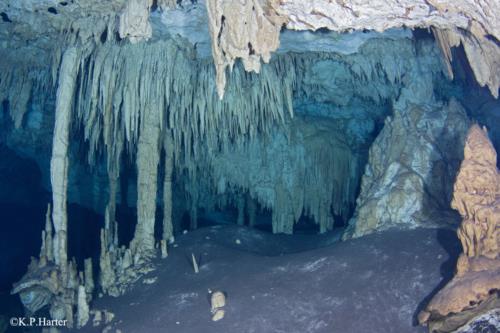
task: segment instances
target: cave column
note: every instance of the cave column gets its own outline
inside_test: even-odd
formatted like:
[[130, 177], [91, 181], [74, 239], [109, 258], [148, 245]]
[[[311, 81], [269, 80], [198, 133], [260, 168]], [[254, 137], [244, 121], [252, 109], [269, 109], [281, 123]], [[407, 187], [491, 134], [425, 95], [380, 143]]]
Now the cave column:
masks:
[[169, 131], [165, 137], [165, 150], [166, 154], [165, 161], [165, 175], [163, 187], [163, 201], [164, 206], [163, 225], [163, 231], [162, 238], [164, 241], [168, 241], [173, 240], [172, 210], [172, 185], [173, 163], [174, 148], [172, 135]]
[[143, 112], [144, 115], [141, 120], [141, 128], [139, 136], [137, 156], [136, 160], [138, 173], [137, 188], [138, 193], [137, 210], [137, 223], [134, 236], [131, 245], [133, 253], [148, 256], [154, 251], [155, 245], [154, 231], [157, 193], [157, 184], [158, 166], [160, 158], [159, 153], [159, 141], [160, 135], [159, 116], [155, 110], [147, 107]]
[[69, 158], [68, 160], [69, 137], [71, 118], [71, 112], [76, 81], [78, 65], [78, 57], [76, 48], [67, 48], [63, 55], [59, 73], [59, 82], [57, 90], [55, 116], [55, 122], [53, 138], [52, 154], [50, 166], [50, 174], [52, 189], [52, 196], [53, 206], [52, 219], [55, 233], [53, 245], [54, 249], [53, 253], [55, 262], [61, 269], [66, 270], [67, 260], [67, 198], [68, 176]]

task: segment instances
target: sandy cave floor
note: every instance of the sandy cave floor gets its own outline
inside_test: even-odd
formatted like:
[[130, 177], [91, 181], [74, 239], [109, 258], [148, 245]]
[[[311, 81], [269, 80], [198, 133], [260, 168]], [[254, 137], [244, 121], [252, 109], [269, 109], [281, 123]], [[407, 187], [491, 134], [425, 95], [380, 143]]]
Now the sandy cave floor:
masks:
[[[340, 234], [290, 236], [274, 235], [249, 228], [233, 226], [216, 226], [202, 229], [179, 236], [167, 259], [158, 261], [158, 269], [148, 274], [124, 296], [118, 298], [106, 297], [94, 301], [94, 308], [111, 310], [116, 316], [112, 326], [124, 333], [133, 332], [249, 332], [263, 333], [270, 332], [298, 332], [387, 333], [426, 332], [424, 328], [415, 326], [416, 315], [428, 297], [441, 287], [451, 278], [460, 247], [454, 232], [449, 230], [424, 229], [409, 231], [390, 231], [344, 242], [336, 242]], [[211, 322], [208, 289], [224, 291], [227, 295], [226, 317], [218, 322]], [[191, 252], [200, 257], [200, 273], [195, 275], [190, 262]], [[79, 332], [101, 332], [103, 327], [93, 328], [90, 323]], [[144, 285], [143, 280], [157, 276], [157, 282]], [[242, 244], [235, 243], [238, 238]]]

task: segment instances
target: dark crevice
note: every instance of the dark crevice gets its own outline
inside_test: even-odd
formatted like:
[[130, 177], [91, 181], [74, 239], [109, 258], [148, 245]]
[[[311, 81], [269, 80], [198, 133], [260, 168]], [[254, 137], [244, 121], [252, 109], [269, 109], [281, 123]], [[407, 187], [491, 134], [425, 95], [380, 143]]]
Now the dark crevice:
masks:
[[223, 14], [221, 17], [221, 27], [218, 34], [217, 38], [218, 42], [218, 44], [220, 44], [220, 40], [224, 26], [225, 22], [225, 17]]
[[2, 18], [2, 20], [3, 22], [12, 23], [12, 21], [9, 17], [5, 12], [1, 12], [0, 15]]
[[255, 55], [255, 50], [254, 50], [252, 45], [250, 42], [248, 43], [249, 55]]
[[9, 112], [9, 101], [6, 99], [5, 98], [2, 102], [1, 107], [2, 105], [2, 110], [3, 114], [8, 114]]
[[100, 40], [103, 45], [107, 40], [108, 33], [108, 29], [107, 28], [101, 33], [100, 37]]
[[47, 10], [48, 12], [53, 14], [57, 15], [58, 13], [56, 9], [57, 8], [51, 7], [50, 6]]
[[150, 6], [150, 11], [153, 12], [157, 10], [158, 8], [158, 0], [153, 0], [151, 7]]
[[500, 47], [500, 41], [494, 36], [490, 34], [489, 34], [485, 36], [487, 40], [491, 41], [498, 47]]
[[115, 32], [115, 39], [117, 42], [121, 42], [122, 40], [122, 39], [119, 34], [119, 32]]

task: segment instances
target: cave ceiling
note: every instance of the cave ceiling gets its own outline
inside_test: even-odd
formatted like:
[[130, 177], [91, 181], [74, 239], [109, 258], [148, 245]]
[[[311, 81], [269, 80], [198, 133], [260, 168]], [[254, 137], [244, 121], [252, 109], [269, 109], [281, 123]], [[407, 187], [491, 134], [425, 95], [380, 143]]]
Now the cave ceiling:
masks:
[[[218, 0], [154, 0], [115, 0], [109, 1], [81, 0], [5, 0], [0, 2], [0, 54], [5, 61], [27, 62], [31, 65], [47, 66], [47, 57], [55, 49], [64, 49], [70, 45], [99, 45], [110, 39], [118, 40], [127, 39], [133, 43], [178, 36], [187, 39], [195, 46], [200, 57], [213, 56], [217, 71], [217, 84], [219, 96], [223, 96], [226, 82], [224, 69], [232, 67], [236, 59], [241, 59], [246, 70], [259, 72], [262, 61], [268, 62], [274, 52], [317, 50], [337, 52], [355, 52], [364, 41], [388, 29], [392, 37], [404, 37], [409, 32], [393, 31], [398, 28], [431, 28], [443, 52], [444, 60], [452, 62], [450, 48], [462, 44], [478, 83], [489, 88], [492, 94], [497, 98], [500, 81], [500, 21], [500, 3], [495, 1], [461, 0], [457, 1], [441, 0], [377, 0], [368, 2], [356, 0], [318, 1], [284, 0], [252, 0], [240, 1]], [[319, 34], [310, 32], [321, 30]]]

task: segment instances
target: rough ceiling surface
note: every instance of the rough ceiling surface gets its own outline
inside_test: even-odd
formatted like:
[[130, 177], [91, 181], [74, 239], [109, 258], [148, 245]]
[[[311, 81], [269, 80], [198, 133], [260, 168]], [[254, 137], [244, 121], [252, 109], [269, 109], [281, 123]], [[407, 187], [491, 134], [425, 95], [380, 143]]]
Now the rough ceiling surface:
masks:
[[[377, 0], [368, 2], [359, 0], [326, 0], [312, 1], [290, 0], [247, 0], [241, 1], [219, 0], [180, 1], [126, 0], [99, 1], [67, 0], [8, 0], [0, 2], [0, 41], [2, 48], [24, 50], [23, 59], [36, 60], [44, 52], [63, 45], [79, 43], [86, 45], [99, 42], [109, 38], [128, 38], [133, 44], [160, 36], [164, 31], [189, 37], [200, 35], [194, 41], [206, 45], [205, 30], [210, 32], [212, 51], [217, 72], [217, 89], [222, 99], [226, 82], [225, 70], [232, 67], [236, 59], [242, 59], [246, 70], [259, 72], [261, 60], [267, 62], [280, 45], [280, 34], [285, 26], [288, 30], [311, 30], [326, 29], [337, 32], [347, 32], [369, 30], [380, 32], [394, 28], [432, 28], [440, 44], [445, 60], [451, 61], [450, 48], [462, 44], [478, 82], [483, 86], [488, 86], [492, 94], [497, 98], [500, 81], [500, 20], [500, 3], [496, 1], [474, 0]], [[155, 17], [161, 16], [160, 23], [155, 25]]]

